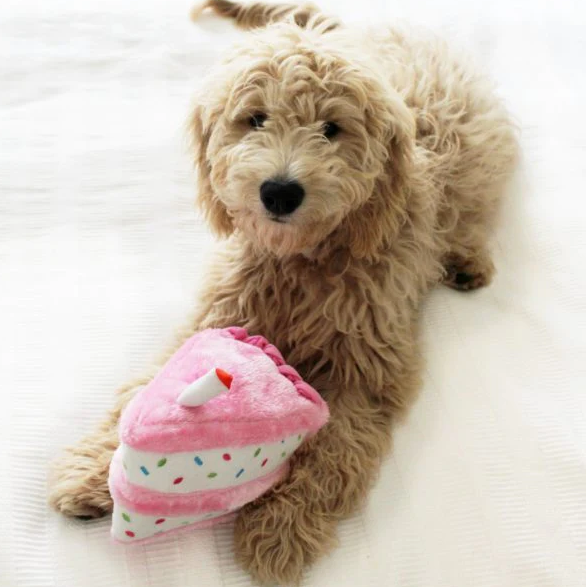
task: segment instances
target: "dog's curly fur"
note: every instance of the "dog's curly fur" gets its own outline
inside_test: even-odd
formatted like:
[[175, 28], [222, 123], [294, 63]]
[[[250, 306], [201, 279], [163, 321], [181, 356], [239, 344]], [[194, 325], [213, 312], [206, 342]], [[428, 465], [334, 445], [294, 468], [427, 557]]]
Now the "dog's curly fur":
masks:
[[[517, 144], [511, 120], [487, 83], [452, 55], [443, 42], [431, 36], [401, 28], [365, 33], [350, 30], [309, 5], [242, 5], [223, 0], [210, 0], [204, 5], [248, 28], [259, 27], [208, 80], [191, 120], [199, 175], [199, 201], [213, 230], [228, 238], [225, 250], [212, 269], [198, 312], [179, 340], [200, 328], [239, 325], [269, 338], [330, 403], [331, 422], [295, 455], [290, 478], [240, 512], [235, 529], [236, 553], [242, 563], [260, 582], [298, 583], [304, 567], [319, 558], [335, 544], [337, 522], [361, 506], [390, 443], [391, 425], [419, 387], [420, 363], [416, 345], [417, 313], [423, 294], [442, 280], [455, 289], [471, 289], [489, 283], [493, 270], [487, 243], [505, 181], [511, 175], [517, 156]], [[73, 516], [97, 516], [112, 510], [106, 483], [108, 463], [117, 443], [116, 426], [121, 410], [146, 378], [121, 390], [116, 407], [101, 428], [75, 448], [58, 465], [50, 501], [56, 509]], [[259, 196], [260, 183], [274, 177], [295, 178], [307, 192], [302, 205], [283, 222], [276, 222], [262, 207]], [[341, 132], [327, 139], [323, 133], [325, 122], [336, 122]], [[251, 129], [250, 119], [261, 115], [261, 125]]]

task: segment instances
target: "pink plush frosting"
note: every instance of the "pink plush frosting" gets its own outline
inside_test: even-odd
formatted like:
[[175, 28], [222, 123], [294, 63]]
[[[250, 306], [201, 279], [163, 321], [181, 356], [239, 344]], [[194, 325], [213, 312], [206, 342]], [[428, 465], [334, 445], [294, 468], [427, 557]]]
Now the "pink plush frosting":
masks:
[[[249, 336], [243, 328], [205, 330], [189, 338], [157, 375], [132, 401], [121, 416], [120, 437], [122, 442], [138, 450], [169, 453], [270, 442], [300, 431], [316, 432], [328, 419], [328, 407], [316, 391], [303, 381], [295, 369], [287, 365], [279, 351], [261, 336]], [[219, 368], [231, 374], [234, 378], [229, 391], [196, 408], [182, 406], [175, 401], [187, 386], [214, 368]]]

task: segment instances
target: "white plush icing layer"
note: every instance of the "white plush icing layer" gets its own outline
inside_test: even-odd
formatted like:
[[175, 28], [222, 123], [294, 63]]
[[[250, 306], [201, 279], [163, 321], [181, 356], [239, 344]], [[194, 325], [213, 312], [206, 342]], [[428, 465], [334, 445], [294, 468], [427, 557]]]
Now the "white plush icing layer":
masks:
[[122, 462], [129, 482], [158, 492], [173, 493], [185, 493], [234, 487], [269, 474], [290, 457], [304, 439], [306, 432], [302, 432], [273, 443], [252, 445], [236, 448], [223, 448], [200, 451], [173, 453], [155, 453], [136, 450], [123, 443], [120, 447]]
[[112, 536], [118, 540], [128, 542], [132, 542], [149, 538], [157, 534], [174, 530], [199, 522], [219, 517], [228, 513], [228, 510], [209, 512], [204, 514], [176, 516], [146, 515], [137, 513], [114, 502], [112, 522]]

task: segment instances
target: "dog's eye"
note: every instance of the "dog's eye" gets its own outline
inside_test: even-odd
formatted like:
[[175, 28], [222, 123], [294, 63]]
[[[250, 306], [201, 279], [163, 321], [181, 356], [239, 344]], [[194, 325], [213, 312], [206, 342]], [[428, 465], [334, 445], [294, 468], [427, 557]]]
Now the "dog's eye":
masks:
[[323, 129], [322, 131], [324, 136], [329, 139], [335, 137], [340, 131], [341, 130], [339, 126], [334, 122], [329, 121], [324, 124]]
[[259, 128], [263, 127], [265, 122], [267, 118], [267, 115], [263, 113], [255, 113], [254, 115], [250, 117], [248, 121], [250, 126], [254, 128]]

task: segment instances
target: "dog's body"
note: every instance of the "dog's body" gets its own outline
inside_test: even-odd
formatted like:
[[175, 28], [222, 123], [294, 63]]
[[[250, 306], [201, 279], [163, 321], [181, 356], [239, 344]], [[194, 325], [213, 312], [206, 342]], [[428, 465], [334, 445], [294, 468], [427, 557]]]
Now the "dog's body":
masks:
[[[236, 551], [241, 561], [260, 581], [297, 582], [304, 566], [314, 561], [334, 544], [337, 521], [360, 507], [390, 443], [391, 423], [418, 388], [419, 362], [416, 346], [417, 311], [422, 295], [441, 280], [458, 289], [473, 289], [489, 282], [493, 269], [487, 246], [504, 183], [512, 172], [518, 150], [509, 118], [486, 84], [454, 59], [441, 41], [396, 29], [376, 34], [356, 34], [321, 16], [313, 8], [255, 5], [249, 7], [213, 0], [211, 7], [245, 26], [259, 26], [293, 17], [294, 21], [268, 26], [233, 56], [212, 80], [192, 119], [198, 147], [199, 197], [210, 224], [221, 234], [230, 235], [225, 251], [214, 265], [197, 314], [183, 335], [201, 328], [241, 325], [270, 339], [329, 402], [332, 422], [295, 456], [290, 477], [275, 490], [241, 511], [236, 526]], [[116, 408], [99, 431], [80, 444], [61, 465], [52, 496], [54, 507], [71, 516], [96, 516], [112, 509], [106, 483], [108, 463], [117, 443], [116, 424], [121, 410], [144, 379], [123, 389]], [[265, 196], [263, 183], [276, 177], [281, 185], [298, 184], [302, 199], [291, 204], [290, 192]], [[275, 203], [298, 206], [295, 210], [275, 208]]]

